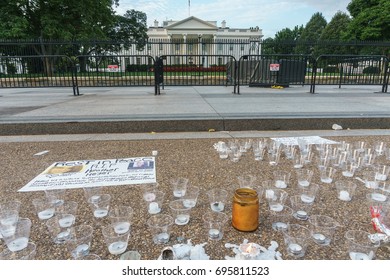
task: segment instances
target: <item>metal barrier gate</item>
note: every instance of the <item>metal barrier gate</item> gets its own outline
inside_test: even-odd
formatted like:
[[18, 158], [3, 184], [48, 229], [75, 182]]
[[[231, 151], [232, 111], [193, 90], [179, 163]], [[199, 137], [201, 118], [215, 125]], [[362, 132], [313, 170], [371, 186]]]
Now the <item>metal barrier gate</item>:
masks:
[[0, 87], [5, 88], [19, 88], [42, 87], [72, 87], [74, 96], [79, 94], [76, 77], [76, 69], [74, 61], [69, 57], [62, 55], [50, 55], [46, 56], [0, 56]]
[[265, 87], [270, 86], [289, 86], [290, 84], [301, 85], [310, 83], [310, 77], [306, 76], [308, 66], [313, 60], [310, 56], [300, 55], [245, 55], [240, 58], [236, 67], [238, 70], [234, 72], [237, 74], [234, 78], [237, 82], [238, 90], [238, 95], [240, 92], [240, 85], [257, 86]]
[[312, 73], [312, 80], [310, 92], [314, 94], [316, 85], [338, 85], [340, 89], [342, 85], [381, 85], [383, 93], [387, 92], [389, 79], [389, 61], [387, 57], [383, 56], [375, 56], [338, 55], [321, 55], [315, 61]]
[[78, 86], [83, 87], [115, 87], [138, 86], [154, 86], [154, 72], [155, 60], [153, 57], [144, 55], [143, 56], [131, 55], [90, 55], [86, 56], [77, 56], [76, 61], [78, 70], [77, 75]]
[[165, 55], [158, 58], [162, 60], [163, 68], [163, 79], [162, 86], [227, 86], [236, 86], [235, 80], [229, 74], [230, 72], [229, 65], [235, 64], [236, 60], [233, 56], [227, 55]]

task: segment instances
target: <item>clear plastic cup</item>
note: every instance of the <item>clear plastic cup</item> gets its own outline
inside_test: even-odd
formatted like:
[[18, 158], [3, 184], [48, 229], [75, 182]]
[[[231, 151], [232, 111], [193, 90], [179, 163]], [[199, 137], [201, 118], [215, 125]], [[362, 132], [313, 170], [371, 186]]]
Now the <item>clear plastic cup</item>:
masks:
[[190, 219], [191, 207], [186, 207], [184, 203], [186, 201], [183, 199], [177, 199], [179, 200], [174, 200], [169, 203], [170, 208], [176, 225], [185, 225], [189, 223]]
[[55, 205], [54, 205], [52, 200], [47, 199], [46, 197], [41, 197], [43, 198], [37, 198], [32, 200], [32, 202], [35, 208], [37, 215], [40, 220], [45, 220], [49, 219], [54, 216], [55, 212]]
[[77, 259], [83, 256], [89, 255], [92, 240], [93, 236], [93, 226], [83, 224], [78, 226], [72, 227], [70, 229], [71, 238], [66, 241], [66, 245], [69, 252], [74, 259]]
[[109, 211], [111, 199], [111, 195], [107, 194], [101, 194], [99, 199], [97, 200], [93, 199], [93, 197], [90, 197], [88, 201], [93, 213], [93, 216], [98, 219], [102, 218], [107, 217]]
[[228, 193], [226, 190], [220, 189], [215, 188], [207, 192], [211, 209], [211, 210], [216, 212], [220, 212], [224, 211], [227, 201], [227, 197]]
[[114, 229], [114, 231], [118, 234], [122, 234], [128, 232], [131, 228], [132, 221], [134, 212], [132, 207], [124, 205], [120, 205], [120, 206], [111, 207], [108, 214], [110, 221], [111, 225]]
[[171, 228], [174, 222], [174, 218], [172, 216], [165, 214], [157, 214], [152, 216], [148, 219], [147, 224], [151, 232], [154, 244], [165, 244], [169, 242], [171, 233]]
[[130, 236], [130, 230], [126, 232], [122, 233], [117, 233], [117, 231], [111, 226], [105, 226], [103, 227], [102, 228], [102, 233], [107, 247], [110, 254], [117, 255], [124, 253], [126, 250], [128, 245], [128, 241]]
[[24, 249], [28, 246], [30, 235], [32, 223], [30, 219], [26, 218], [19, 218], [18, 222], [16, 224], [15, 233], [9, 236], [3, 236], [3, 238], [8, 249], [13, 252], [19, 251]]
[[371, 260], [375, 259], [375, 255], [377, 250], [380, 245], [380, 241], [374, 241], [369, 238], [370, 234], [371, 233], [359, 230], [348, 230], [345, 234], [345, 238], [347, 242], [348, 248], [348, 252], [350, 259], [355, 260]]
[[287, 254], [295, 258], [301, 258], [305, 256], [307, 247], [308, 246], [311, 234], [310, 230], [306, 227], [301, 225], [295, 224], [289, 224], [287, 228], [282, 231], [284, 238], [284, 242], [285, 242]]
[[229, 219], [227, 215], [226, 214], [222, 212], [208, 211], [202, 217], [204, 226], [206, 233], [207, 236], [209, 240], [221, 240], [223, 237], [224, 231], [226, 224]]

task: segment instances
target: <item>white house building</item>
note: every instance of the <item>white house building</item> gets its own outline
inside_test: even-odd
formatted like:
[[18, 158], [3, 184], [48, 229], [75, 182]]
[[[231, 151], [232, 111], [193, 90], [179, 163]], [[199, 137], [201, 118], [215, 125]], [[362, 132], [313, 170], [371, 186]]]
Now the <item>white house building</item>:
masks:
[[[214, 21], [205, 21], [193, 16], [178, 21], [170, 20], [165, 21], [160, 25], [156, 19], [154, 25], [149, 28], [147, 34], [149, 38], [148, 53], [151, 56], [169, 55], [174, 56], [185, 55], [194, 56], [194, 61], [198, 56], [233, 56], [238, 60], [242, 54], [261, 54], [260, 41], [263, 36], [262, 31], [259, 27], [241, 28], [233, 28], [227, 27], [226, 22], [222, 21], [220, 26]], [[216, 64], [222, 64], [225, 59], [221, 57], [219, 63], [213, 62]], [[175, 59], [181, 59], [177, 56]]]

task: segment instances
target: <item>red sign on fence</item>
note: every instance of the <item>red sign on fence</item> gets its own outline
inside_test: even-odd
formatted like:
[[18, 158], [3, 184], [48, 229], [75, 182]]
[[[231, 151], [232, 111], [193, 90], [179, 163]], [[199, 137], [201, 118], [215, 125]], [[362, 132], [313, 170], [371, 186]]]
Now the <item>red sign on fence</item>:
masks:
[[281, 64], [270, 64], [270, 71], [275, 72], [275, 71], [279, 71], [280, 65]]
[[113, 72], [118, 72], [119, 70], [119, 66], [117, 65], [109, 65], [107, 66], [108, 70], [108, 71]]

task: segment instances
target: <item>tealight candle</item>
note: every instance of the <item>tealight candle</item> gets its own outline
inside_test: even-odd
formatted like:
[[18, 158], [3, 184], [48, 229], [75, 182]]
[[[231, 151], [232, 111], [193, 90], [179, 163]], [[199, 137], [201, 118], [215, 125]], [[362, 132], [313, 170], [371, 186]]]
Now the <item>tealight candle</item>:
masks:
[[319, 243], [324, 243], [326, 239], [325, 235], [324, 235], [320, 233], [315, 233], [314, 235], [313, 233], [313, 238]]
[[149, 205], [148, 213], [149, 212], [151, 214], [156, 214], [160, 212], [161, 210], [161, 208], [159, 206], [157, 202], [151, 202]]
[[189, 221], [189, 215], [182, 214], [178, 214], [180, 215], [177, 215], [175, 220], [175, 224], [180, 225], [184, 225], [188, 223]]
[[286, 223], [280, 222], [276, 222], [274, 225], [277, 231], [278, 230], [283, 230], [288, 228], [286, 227], [288, 227]]
[[287, 186], [287, 184], [282, 180], [276, 180], [275, 185], [276, 188], [286, 188]]
[[344, 177], [353, 177], [354, 173], [350, 171], [343, 171], [342, 174]]
[[341, 191], [340, 191], [339, 195], [339, 199], [345, 201], [350, 201], [351, 199], [350, 195], [348, 191], [343, 190]]
[[379, 181], [385, 181], [387, 178], [386, 174], [384, 174], [376, 173], [375, 179]]
[[65, 232], [61, 232], [57, 235], [57, 239], [61, 240], [65, 240], [70, 238], [70, 232], [68, 231], [63, 231]]
[[170, 236], [167, 232], [164, 232], [157, 234], [157, 236], [155, 236], [155, 238], [158, 242], [159, 243], [165, 243], [169, 241], [170, 237]]
[[74, 215], [69, 214], [58, 220], [58, 222], [60, 226], [61, 227], [65, 228], [71, 226], [75, 222], [75, 218]]
[[96, 203], [100, 201], [101, 196], [99, 195], [94, 195], [90, 197], [91, 204], [92, 203]]
[[301, 254], [302, 250], [303, 250], [302, 246], [301, 246], [298, 244], [294, 243], [290, 243], [288, 246], [290, 252], [295, 255]]
[[115, 224], [114, 229], [114, 231], [118, 234], [122, 234], [127, 232], [130, 228], [130, 223], [128, 222], [122, 222]]
[[258, 256], [260, 252], [258, 246], [256, 244], [252, 243], [249, 243], [245, 244], [241, 244], [239, 248], [242, 254], [246, 257], [248, 256], [252, 258]]
[[303, 219], [307, 218], [307, 212], [303, 210], [298, 210], [296, 213], [297, 217]]
[[208, 233], [209, 233], [209, 237], [212, 239], [218, 239], [220, 235], [220, 231], [217, 229], [210, 229]]
[[376, 201], [383, 202], [385, 202], [387, 198], [385, 195], [378, 193], [372, 193], [371, 196], [372, 199]]
[[147, 193], [145, 194], [144, 195], [144, 200], [148, 202], [154, 201], [156, 197], [154, 193]]
[[220, 212], [224, 210], [224, 203], [222, 202], [215, 202], [211, 203], [211, 209], [216, 212]]
[[378, 182], [376, 181], [370, 181], [366, 180], [365, 183], [366, 188], [373, 189], [377, 188], [378, 184]]
[[315, 198], [316, 197], [305, 194], [302, 194], [301, 197], [302, 202], [309, 203], [313, 203], [315, 199]]
[[270, 206], [270, 210], [277, 212], [281, 212], [284, 208], [285, 207], [281, 204], [271, 204]]
[[306, 180], [302, 180], [298, 181], [298, 184], [302, 187], [308, 187], [310, 184], [310, 182]]

